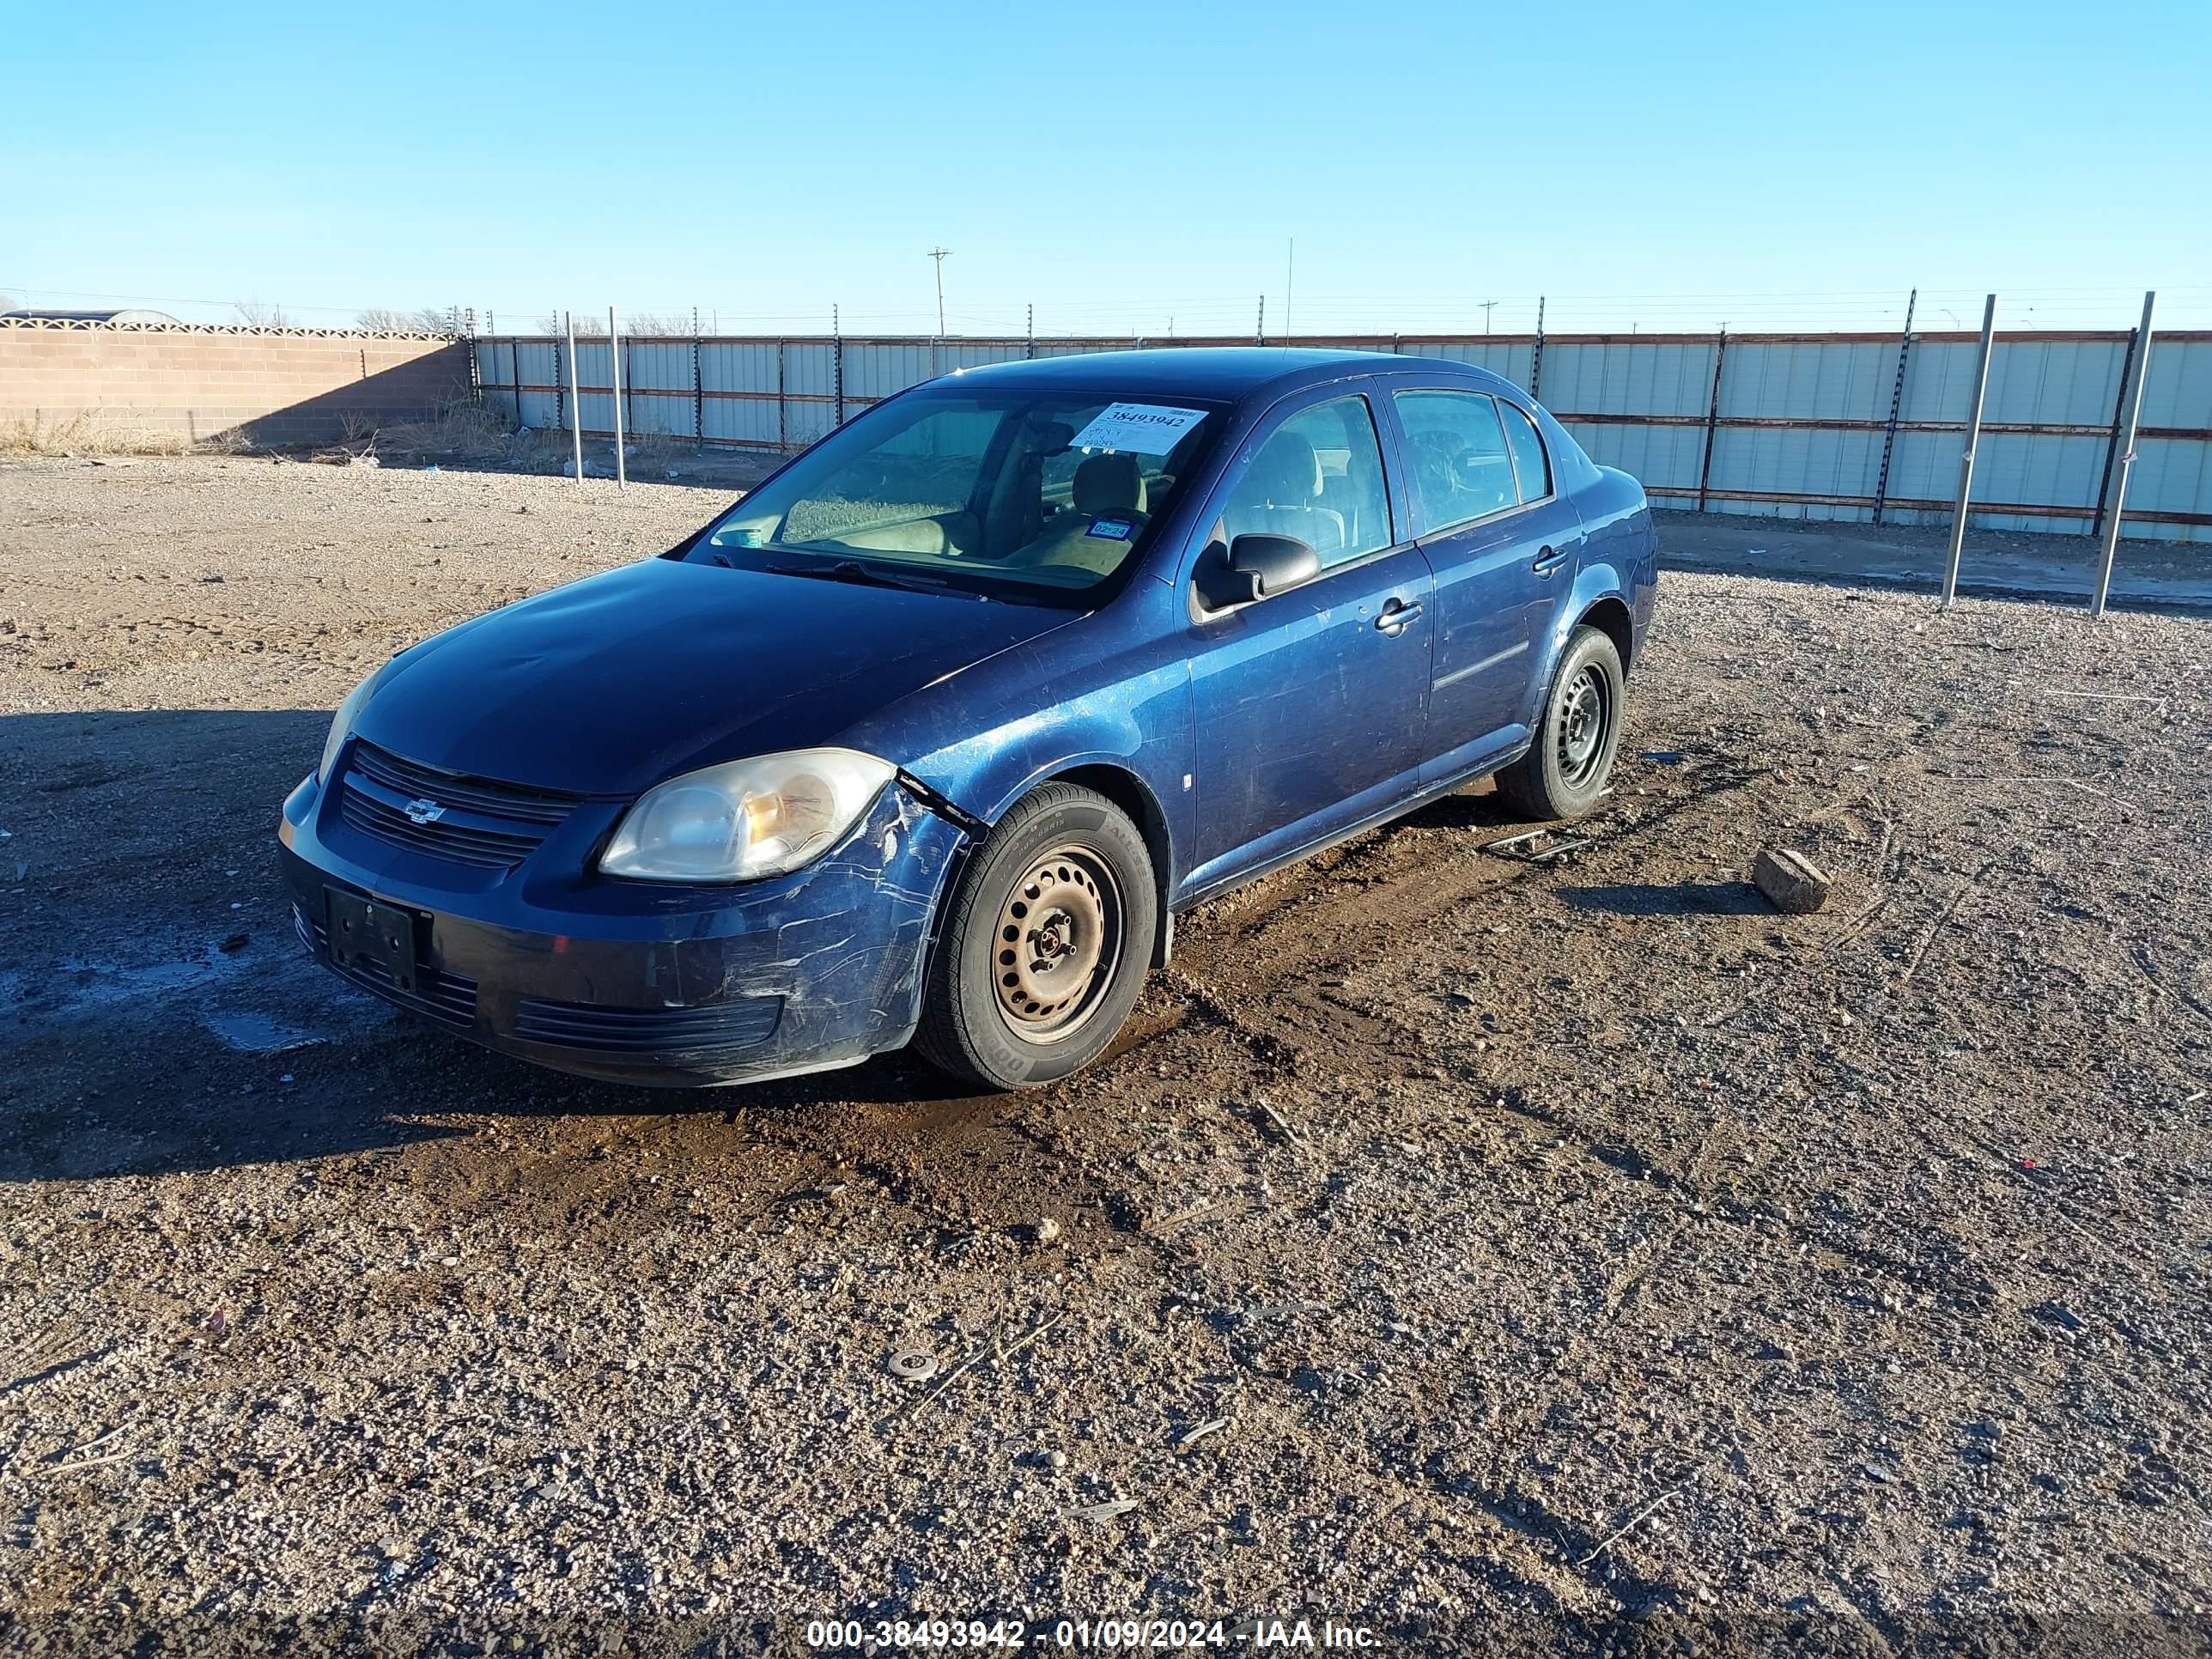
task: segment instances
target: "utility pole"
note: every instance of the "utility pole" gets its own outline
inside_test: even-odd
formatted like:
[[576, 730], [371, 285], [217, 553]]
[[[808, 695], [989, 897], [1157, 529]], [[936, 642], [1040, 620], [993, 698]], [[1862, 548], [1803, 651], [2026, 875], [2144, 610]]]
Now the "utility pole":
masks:
[[1293, 288], [1295, 261], [1295, 238], [1290, 238], [1287, 245], [1285, 289], [1283, 315], [1283, 333], [1287, 342], [1291, 331], [1291, 301]]
[[942, 273], [942, 261], [951, 251], [939, 245], [929, 251], [929, 255], [936, 263], [936, 279], [938, 316], [938, 333], [940, 340], [945, 333], [945, 322]]
[[1493, 300], [1480, 302], [1485, 313], [1485, 334], [1488, 335], [1492, 331], [1491, 315], [1498, 301]]

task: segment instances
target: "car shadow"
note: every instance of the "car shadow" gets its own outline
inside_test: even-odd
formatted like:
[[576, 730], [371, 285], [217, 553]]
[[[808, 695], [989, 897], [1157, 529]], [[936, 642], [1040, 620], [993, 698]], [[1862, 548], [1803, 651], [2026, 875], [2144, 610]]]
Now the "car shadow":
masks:
[[273, 832], [278, 803], [314, 765], [331, 714], [325, 709], [36, 713], [0, 717], [0, 1039], [10, 1062], [0, 1071], [0, 1186], [322, 1159], [471, 1136], [489, 1119], [812, 1115], [890, 1107], [921, 1127], [990, 1108], [913, 1057], [883, 1055], [855, 1067], [730, 1089], [654, 1090], [575, 1079], [494, 1054], [389, 1008], [315, 964], [293, 933]]
[[1673, 884], [1621, 884], [1560, 888], [1556, 895], [1571, 907], [1583, 910], [1631, 916], [1728, 916], [1765, 914], [1769, 908], [1756, 889], [1745, 882], [1690, 881]]

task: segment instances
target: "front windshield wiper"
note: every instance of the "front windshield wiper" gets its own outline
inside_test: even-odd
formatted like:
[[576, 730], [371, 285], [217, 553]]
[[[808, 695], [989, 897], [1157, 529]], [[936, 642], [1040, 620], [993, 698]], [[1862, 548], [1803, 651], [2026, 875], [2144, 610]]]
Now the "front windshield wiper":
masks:
[[777, 563], [766, 564], [763, 568], [775, 574], [888, 586], [908, 591], [939, 593], [957, 592], [948, 583], [939, 579], [896, 574], [854, 560], [843, 560], [823, 565], [799, 566]]

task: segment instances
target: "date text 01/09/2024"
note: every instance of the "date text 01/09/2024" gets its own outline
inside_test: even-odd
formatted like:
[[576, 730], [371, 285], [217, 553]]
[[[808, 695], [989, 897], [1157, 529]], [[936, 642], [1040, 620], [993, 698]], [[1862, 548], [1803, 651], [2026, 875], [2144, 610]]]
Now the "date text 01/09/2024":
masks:
[[1369, 1627], [1331, 1620], [1260, 1619], [1231, 1622], [1224, 1620], [1062, 1619], [1046, 1626], [1019, 1620], [812, 1620], [805, 1627], [806, 1645], [817, 1650], [950, 1650], [976, 1649], [1014, 1651], [1029, 1646], [1064, 1650], [1162, 1650], [1217, 1649], [1375, 1650], [1382, 1644]]

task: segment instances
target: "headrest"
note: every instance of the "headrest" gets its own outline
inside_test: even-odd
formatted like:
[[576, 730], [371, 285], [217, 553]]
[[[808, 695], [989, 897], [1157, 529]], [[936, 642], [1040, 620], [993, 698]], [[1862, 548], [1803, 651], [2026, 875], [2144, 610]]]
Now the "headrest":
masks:
[[1087, 457], [1078, 467], [1073, 478], [1073, 501], [1077, 511], [1092, 517], [1116, 514], [1140, 513], [1146, 510], [1146, 486], [1138, 457], [1127, 453], [1102, 453]]
[[1264, 500], [1273, 506], [1304, 506], [1321, 492], [1323, 480], [1319, 459], [1314, 447], [1300, 434], [1285, 428], [1275, 433], [1261, 447], [1252, 464], [1248, 486], [1260, 491]]

